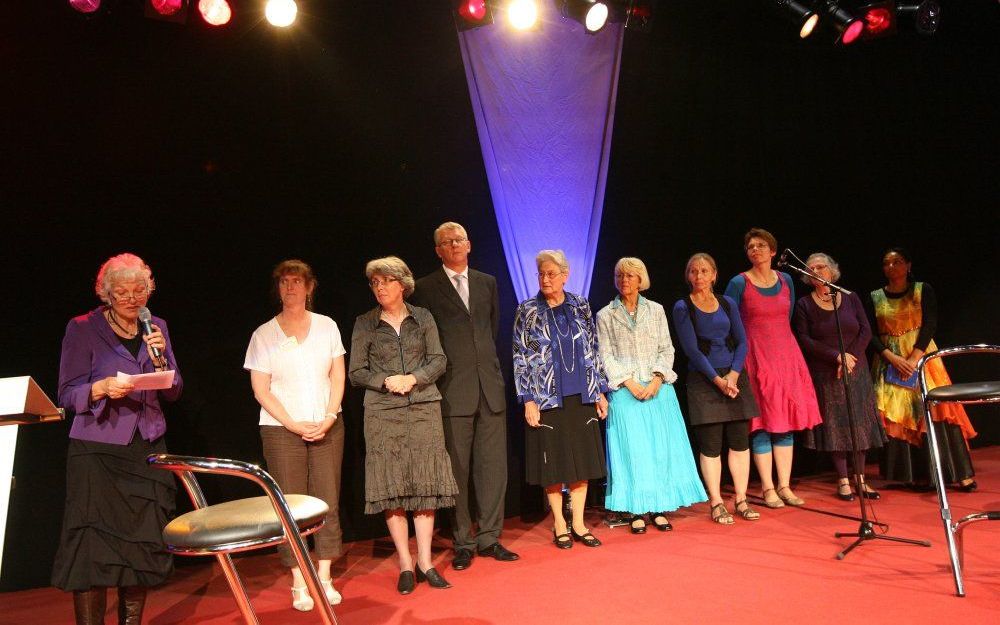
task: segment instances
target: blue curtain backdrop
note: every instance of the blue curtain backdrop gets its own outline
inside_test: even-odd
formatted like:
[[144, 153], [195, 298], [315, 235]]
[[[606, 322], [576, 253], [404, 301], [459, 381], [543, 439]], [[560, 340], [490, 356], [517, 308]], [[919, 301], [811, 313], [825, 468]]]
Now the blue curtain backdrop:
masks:
[[458, 33], [487, 175], [508, 266], [517, 296], [523, 301], [538, 291], [534, 258], [539, 249], [564, 249], [572, 269], [566, 290], [588, 296], [602, 214], [624, 28], [622, 24], [610, 24], [594, 36], [586, 34], [581, 24], [561, 17], [555, 2], [539, 2], [539, 27], [522, 33], [511, 28], [500, 10], [493, 25]]

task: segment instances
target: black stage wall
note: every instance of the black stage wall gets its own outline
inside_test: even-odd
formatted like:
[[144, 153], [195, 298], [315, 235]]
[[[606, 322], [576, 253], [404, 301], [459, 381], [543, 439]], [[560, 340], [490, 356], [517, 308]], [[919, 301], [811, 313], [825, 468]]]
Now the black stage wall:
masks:
[[[168, 321], [186, 383], [184, 398], [171, 410], [167, 445], [176, 452], [261, 460], [255, 404], [241, 363], [251, 331], [273, 313], [267, 274], [278, 260], [295, 256], [311, 261], [321, 278], [316, 310], [335, 317], [348, 341], [354, 317], [374, 304], [361, 273], [366, 259], [395, 252], [420, 275], [436, 267], [430, 232], [442, 220], [459, 220], [471, 231], [475, 266], [498, 276], [504, 308], [502, 354], [509, 364], [509, 329], [515, 303], [496, 227], [448, 2], [301, 2], [299, 26], [281, 33], [242, 11], [226, 29], [210, 30], [193, 17], [185, 27], [143, 19], [134, 1], [97, 20], [74, 19], [60, 0], [24, 0], [0, 6], [0, 78], [6, 87], [0, 105], [0, 197], [5, 298], [0, 376], [31, 374], [54, 396], [61, 336], [67, 319], [96, 305], [91, 285], [99, 264], [111, 254], [132, 250], [152, 264], [158, 287], [149, 307]], [[694, 250], [715, 253], [723, 282], [745, 266], [741, 234], [752, 225], [767, 227], [796, 252], [827, 251], [841, 262], [846, 286], [864, 291], [880, 285], [880, 250], [898, 243], [912, 248], [917, 276], [934, 284], [941, 300], [940, 345], [998, 340], [995, 260], [1000, 82], [1000, 6], [992, 0], [947, 1], [938, 37], [900, 36], [847, 49], [833, 46], [828, 31], [800, 43], [789, 25], [765, 11], [767, 1], [722, 0], [715, 2], [662, 2], [653, 34], [627, 33], [604, 218], [592, 299], [597, 309], [612, 296], [612, 263], [623, 254], [645, 258], [654, 282], [650, 297], [668, 304], [683, 292], [683, 263]], [[68, 423], [21, 428], [0, 591], [46, 584], [61, 520]], [[382, 535], [384, 523], [362, 514], [363, 470], [360, 394], [350, 391], [346, 404], [348, 435], [342, 506], [346, 540]], [[520, 413], [512, 409], [509, 514], [538, 508], [540, 496], [522, 485]], [[981, 445], [1000, 439], [987, 411], [975, 411]], [[208, 482], [210, 497], [248, 494], [245, 486]], [[967, 362], [953, 368], [959, 375], [994, 374], [997, 368]]]

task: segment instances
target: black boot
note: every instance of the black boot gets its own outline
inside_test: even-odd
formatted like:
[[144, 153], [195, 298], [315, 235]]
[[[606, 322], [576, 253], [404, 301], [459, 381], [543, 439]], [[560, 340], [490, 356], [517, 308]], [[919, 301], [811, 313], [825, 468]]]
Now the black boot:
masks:
[[74, 591], [73, 595], [74, 603], [75, 619], [77, 625], [104, 625], [104, 617], [106, 609], [106, 587], [96, 587], [86, 591]]
[[147, 588], [140, 586], [118, 587], [118, 625], [141, 625], [143, 611], [146, 598]]

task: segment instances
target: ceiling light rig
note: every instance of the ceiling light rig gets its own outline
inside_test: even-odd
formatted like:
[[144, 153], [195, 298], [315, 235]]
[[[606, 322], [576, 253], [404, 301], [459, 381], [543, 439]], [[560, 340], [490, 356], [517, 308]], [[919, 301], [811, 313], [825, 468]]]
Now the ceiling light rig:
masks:
[[860, 40], [868, 41], [897, 34], [904, 22], [911, 22], [914, 30], [922, 35], [933, 35], [937, 31], [940, 21], [941, 8], [938, 0], [802, 0], [768, 0], [771, 5], [777, 7], [784, 16], [794, 21], [799, 28], [799, 37], [804, 39], [816, 31], [822, 21], [839, 32], [838, 42], [844, 45], [850, 45]]

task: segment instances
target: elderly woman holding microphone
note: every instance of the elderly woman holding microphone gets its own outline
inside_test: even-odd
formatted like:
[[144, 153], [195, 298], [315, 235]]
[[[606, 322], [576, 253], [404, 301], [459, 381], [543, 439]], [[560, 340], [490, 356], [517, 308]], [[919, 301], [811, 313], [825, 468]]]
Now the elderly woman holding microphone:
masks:
[[[453, 507], [458, 489], [445, 445], [440, 403], [442, 396], [434, 382], [445, 372], [446, 360], [433, 316], [428, 310], [408, 304], [404, 299], [414, 292], [415, 282], [411, 271], [401, 259], [391, 256], [370, 261], [364, 271], [379, 306], [357, 318], [353, 330], [349, 374], [352, 385], [365, 388], [365, 513], [371, 514], [383, 513], [399, 558], [400, 572], [397, 589], [400, 594], [410, 594], [418, 582], [427, 581], [433, 588], [449, 588], [450, 584], [432, 566], [431, 546], [436, 509]], [[417, 556], [415, 565], [409, 549], [407, 511], [412, 512], [417, 542]]]
[[[598, 547], [602, 543], [588, 531], [583, 523], [588, 480], [606, 476], [605, 454], [598, 420], [607, 417], [607, 401], [604, 395], [609, 389], [592, 312], [586, 299], [564, 290], [569, 274], [569, 265], [562, 250], [542, 250], [536, 257], [539, 286], [538, 295], [519, 304], [515, 315], [513, 339], [514, 380], [518, 399], [524, 404], [526, 421], [529, 427], [526, 433], [526, 474], [527, 482], [543, 486], [553, 515], [554, 544], [561, 549], [570, 549], [574, 539], [589, 547]], [[562, 514], [562, 485], [568, 485], [572, 512], [572, 530]]]
[[[119, 625], [140, 625], [148, 587], [164, 583], [173, 571], [172, 560], [163, 543], [161, 532], [174, 508], [174, 486], [172, 474], [147, 467], [146, 456], [166, 452], [164, 437], [166, 425], [161, 401], [175, 401], [183, 390], [165, 320], [151, 317], [151, 332], [141, 332], [140, 314], [148, 315], [147, 303], [155, 287], [150, 268], [137, 256], [126, 252], [108, 259], [98, 271], [95, 290], [103, 305], [68, 322], [62, 348], [58, 388], [59, 404], [74, 414], [67, 457], [66, 502], [63, 525], [52, 574], [52, 585], [73, 593], [77, 625], [104, 625], [107, 588], [117, 587]], [[158, 390], [136, 390], [134, 384], [118, 380], [118, 373], [141, 374], [173, 370], [171, 386]]]
[[[337, 323], [329, 317], [312, 312], [312, 303], [318, 282], [311, 267], [303, 261], [293, 259], [280, 262], [272, 272], [274, 288], [281, 305], [281, 311], [253, 332], [243, 368], [249, 370], [252, 389], [260, 407], [259, 428], [268, 469], [286, 493], [308, 494], [320, 498], [329, 506], [324, 525], [313, 537], [318, 561], [317, 571], [328, 601], [337, 605], [343, 599], [332, 583], [331, 562], [342, 553], [342, 535], [339, 519], [339, 495], [344, 442], [344, 425], [338, 417], [344, 392], [345, 380], [344, 348]], [[287, 545], [280, 545], [279, 552], [283, 566], [290, 569], [292, 577], [292, 607], [303, 612], [315, 607], [303, 577]]]
[[609, 475], [605, 506], [609, 510], [626, 511], [634, 515], [631, 525], [632, 534], [646, 533], [645, 515], [648, 511], [652, 523], [660, 532], [673, 529], [664, 512], [706, 500], [706, 494], [698, 476], [684, 422], [673, 386], [677, 376], [672, 369], [674, 354], [666, 316], [662, 306], [641, 296], [639, 292], [649, 288], [650, 282], [645, 264], [638, 258], [625, 257], [616, 262], [614, 274], [619, 296], [597, 313], [600, 353], [604, 360], [610, 384], [615, 389], [610, 393], [607, 426], [607, 443]]

